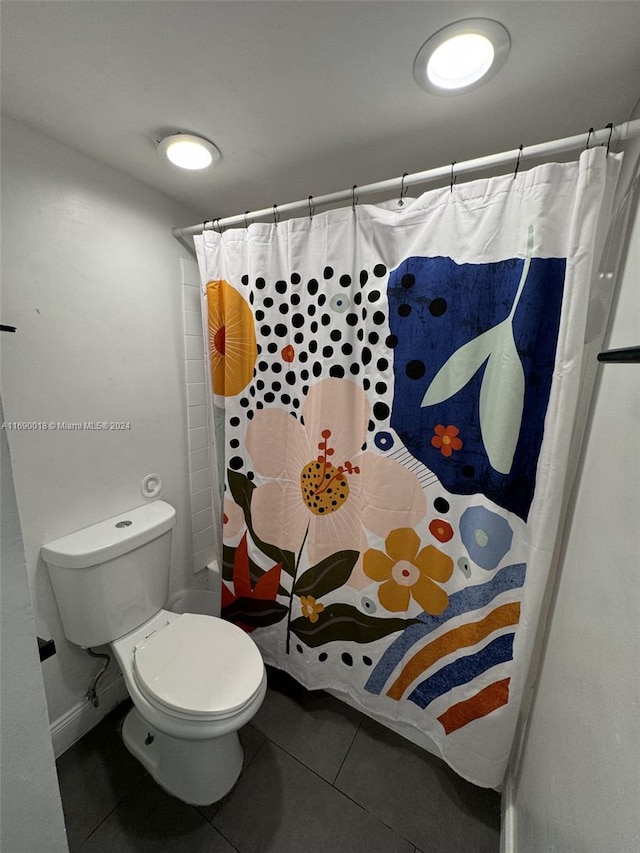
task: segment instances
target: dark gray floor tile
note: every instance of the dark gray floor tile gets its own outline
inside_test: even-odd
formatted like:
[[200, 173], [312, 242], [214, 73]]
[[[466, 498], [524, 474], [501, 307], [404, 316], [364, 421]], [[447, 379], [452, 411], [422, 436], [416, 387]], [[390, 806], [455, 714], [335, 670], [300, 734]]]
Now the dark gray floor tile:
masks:
[[[267, 740], [227, 800], [214, 817], [212, 823], [241, 853], [359, 853], [412, 853], [414, 847], [281, 749]], [[306, 747], [311, 750], [323, 748], [322, 741], [311, 738]]]
[[284, 673], [269, 669], [269, 687], [264, 703], [252, 721], [252, 725], [279, 746], [329, 782], [333, 782], [348, 751], [362, 718], [362, 714], [322, 691], [308, 691]]
[[363, 723], [335, 783], [336, 787], [415, 845], [424, 853], [496, 853], [499, 849], [499, 795], [492, 791], [479, 788], [461, 779], [441, 761], [367, 718]]
[[[243, 727], [239, 732], [239, 736], [244, 752], [243, 771], [251, 762], [262, 745], [265, 741], [264, 735], [259, 732], [250, 724]], [[206, 806], [196, 806], [197, 809], [209, 822], [219, 809], [228, 796], [217, 802]]]
[[142, 766], [126, 749], [121, 739], [120, 730], [124, 716], [130, 707], [130, 703], [123, 703], [57, 760], [57, 770], [69, 844], [73, 851], [139, 782], [146, 772]]
[[243, 747], [244, 755], [243, 767], [247, 767], [251, 762], [264, 742], [266, 737], [252, 725], [248, 724], [243, 727], [239, 732], [239, 736]]
[[236, 853], [234, 847], [198, 813], [196, 809], [165, 793], [147, 776], [139, 783], [134, 792], [125, 799], [84, 843], [79, 849], [79, 853], [154, 853], [160, 850], [164, 853]]

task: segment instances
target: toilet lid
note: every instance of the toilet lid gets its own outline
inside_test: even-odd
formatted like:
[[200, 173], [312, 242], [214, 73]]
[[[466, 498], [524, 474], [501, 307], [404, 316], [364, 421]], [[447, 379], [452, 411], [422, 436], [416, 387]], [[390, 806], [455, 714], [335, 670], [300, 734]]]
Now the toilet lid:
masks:
[[196, 715], [227, 716], [247, 704], [260, 688], [264, 672], [263, 660], [255, 643], [244, 631], [231, 623], [218, 618], [194, 614], [183, 614], [137, 645], [134, 654], [134, 670], [140, 687], [158, 702], [170, 709]]

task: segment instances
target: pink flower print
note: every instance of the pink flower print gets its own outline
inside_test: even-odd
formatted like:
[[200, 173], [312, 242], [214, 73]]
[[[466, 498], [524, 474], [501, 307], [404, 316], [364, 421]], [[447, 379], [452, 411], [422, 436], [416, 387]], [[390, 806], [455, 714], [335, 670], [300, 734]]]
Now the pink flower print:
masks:
[[224, 539], [230, 539], [236, 536], [244, 526], [244, 516], [241, 508], [233, 501], [225, 499], [223, 509], [223, 535]]
[[259, 410], [247, 428], [246, 444], [256, 472], [271, 481], [256, 488], [252, 498], [252, 518], [255, 532], [262, 540], [291, 551], [298, 552], [307, 533], [308, 558], [313, 565], [330, 554], [343, 550], [360, 550], [364, 527], [384, 538], [399, 522], [413, 527], [424, 517], [426, 510], [425, 498], [416, 476], [395, 461], [361, 449], [366, 437], [370, 406], [364, 391], [349, 380], [330, 378], [319, 382], [309, 390], [302, 412], [304, 425], [282, 409]]

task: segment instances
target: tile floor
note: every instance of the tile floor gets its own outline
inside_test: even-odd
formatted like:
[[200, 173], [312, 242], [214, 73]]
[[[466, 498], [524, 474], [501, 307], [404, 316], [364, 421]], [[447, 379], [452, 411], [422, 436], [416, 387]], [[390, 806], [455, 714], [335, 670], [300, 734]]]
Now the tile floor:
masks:
[[253, 721], [240, 732], [245, 754], [245, 769], [234, 789], [223, 801], [204, 808], [191, 807], [162, 792], [122, 744], [119, 732], [127, 705], [121, 706], [57, 760], [57, 767], [71, 853], [302, 853], [497, 853], [499, 849], [499, 795], [464, 782], [438, 760], [325, 693], [307, 691], [282, 673], [270, 670], [267, 699]]

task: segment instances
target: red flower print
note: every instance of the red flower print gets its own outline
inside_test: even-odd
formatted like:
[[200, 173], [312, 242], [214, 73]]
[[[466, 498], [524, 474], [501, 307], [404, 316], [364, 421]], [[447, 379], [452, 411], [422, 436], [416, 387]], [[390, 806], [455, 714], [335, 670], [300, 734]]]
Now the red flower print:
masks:
[[[260, 577], [252, 588], [249, 566], [249, 560], [247, 542], [247, 533], [245, 532], [235, 552], [233, 572], [234, 594], [223, 582], [222, 587], [222, 598], [221, 602], [223, 610], [241, 598], [275, 601], [279, 588], [281, 573], [281, 563], [276, 564]], [[246, 631], [251, 632], [257, 627], [239, 622], [235, 622]]]
[[458, 437], [459, 429], [454, 425], [444, 426], [440, 424], [434, 427], [434, 435], [431, 439], [432, 446], [440, 450], [441, 454], [446, 457], [450, 457], [453, 451], [461, 450], [463, 443]]
[[452, 526], [446, 521], [442, 519], [435, 519], [430, 522], [429, 527], [430, 532], [438, 541], [443, 543], [448, 541], [452, 538], [454, 534]]

